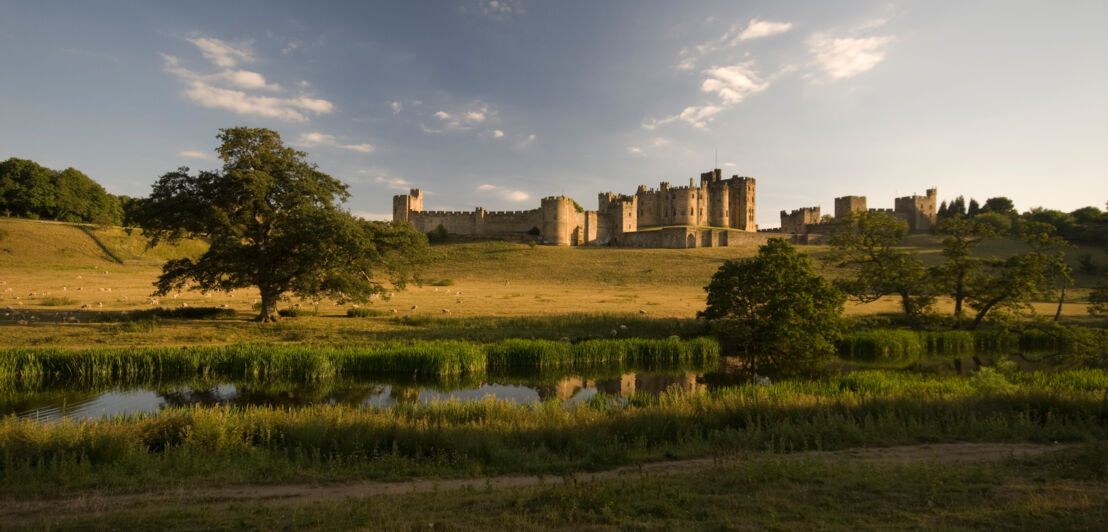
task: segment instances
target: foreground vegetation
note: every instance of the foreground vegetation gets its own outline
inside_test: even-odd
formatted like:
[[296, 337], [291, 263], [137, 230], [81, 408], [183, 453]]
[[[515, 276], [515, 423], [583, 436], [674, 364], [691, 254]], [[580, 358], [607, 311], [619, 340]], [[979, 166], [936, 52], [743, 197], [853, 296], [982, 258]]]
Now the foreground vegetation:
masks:
[[790, 530], [817, 528], [831, 530], [884, 530], [917, 529], [967, 530], [998, 529], [1099, 530], [1108, 518], [1108, 449], [1101, 443], [1033, 458], [946, 463], [938, 461], [860, 463], [836, 457], [790, 458], [746, 453], [722, 458], [707, 467], [663, 475], [644, 472], [608, 479], [554, 478], [540, 486], [505, 489], [482, 488], [382, 496], [361, 496], [301, 505], [261, 501], [227, 504], [204, 494], [173, 500], [129, 505], [124, 509], [67, 508], [61, 505], [30, 525], [62, 529], [219, 529], [252, 528], [271, 530], [336, 529], [508, 529], [517, 530], [642, 528], [646, 523], [669, 530], [737, 529]]
[[9, 417], [0, 420], [0, 492], [30, 496], [92, 487], [131, 490], [244, 482], [275, 482], [402, 477], [412, 475], [491, 475], [507, 473], [563, 474], [663, 458], [700, 456], [739, 450], [781, 452], [942, 441], [1093, 442], [1108, 437], [1108, 371], [1076, 370], [1054, 373], [1003, 373], [987, 367], [970, 377], [942, 377], [871, 371], [816, 381], [785, 381], [766, 386], [752, 384], [706, 392], [673, 391], [658, 396], [636, 395], [623, 402], [601, 395], [575, 406], [553, 402], [525, 405], [495, 400], [401, 404], [385, 409], [322, 405], [294, 409], [220, 406], [167, 409], [154, 416], [140, 415], [82, 422], [45, 422]]

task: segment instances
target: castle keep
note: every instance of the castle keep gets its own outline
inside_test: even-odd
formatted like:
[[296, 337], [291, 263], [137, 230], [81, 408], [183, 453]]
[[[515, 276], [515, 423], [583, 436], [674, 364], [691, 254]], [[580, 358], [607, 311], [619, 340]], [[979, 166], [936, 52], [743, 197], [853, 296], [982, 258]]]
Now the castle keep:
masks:
[[[470, 238], [533, 241], [551, 245], [612, 245], [629, 247], [680, 248], [757, 245], [773, 237], [785, 237], [797, 243], [814, 242], [830, 232], [831, 224], [821, 219], [820, 206], [780, 212], [781, 229], [759, 230], [755, 222], [755, 178], [736, 176], [723, 179], [720, 168], [700, 174], [700, 183], [690, 178], [688, 186], [674, 186], [662, 181], [657, 189], [639, 186], [633, 195], [599, 193], [597, 210], [586, 210], [566, 196], [543, 197], [537, 209], [518, 211], [486, 211], [482, 206], [470, 211], [423, 211], [423, 191], [413, 188], [409, 194], [393, 196], [393, 221], [412, 223], [420, 232], [431, 233], [441, 226], [448, 234]], [[929, 231], [936, 220], [936, 189], [932, 188], [923, 196], [915, 195], [895, 199], [895, 208], [882, 210], [908, 223], [912, 232]], [[835, 219], [866, 209], [865, 196], [845, 196], [834, 199]]]
[[542, 198], [539, 209], [520, 211], [487, 211], [479, 206], [472, 212], [446, 211], [423, 211], [423, 191], [413, 188], [409, 194], [393, 196], [393, 220], [410, 222], [421, 232], [433, 232], [441, 225], [449, 234], [482, 238], [531, 239], [550, 245], [619, 245], [635, 247], [688, 247], [741, 245], [765, 241], [756, 233], [755, 214], [755, 179], [750, 177], [722, 178], [721, 169], [701, 174], [699, 185], [691, 178], [688, 186], [671, 187], [668, 182], [662, 182], [656, 190], [641, 185], [634, 195], [619, 195], [608, 192], [599, 194], [597, 211], [583, 210], [572, 199], [562, 196]]

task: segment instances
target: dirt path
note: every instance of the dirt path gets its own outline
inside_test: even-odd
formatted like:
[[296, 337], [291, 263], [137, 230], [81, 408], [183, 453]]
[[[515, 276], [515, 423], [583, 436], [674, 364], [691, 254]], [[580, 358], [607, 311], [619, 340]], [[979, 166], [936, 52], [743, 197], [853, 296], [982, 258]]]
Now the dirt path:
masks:
[[[216, 508], [238, 503], [250, 503], [278, 506], [355, 498], [465, 489], [499, 489], [615, 478], [640, 474], [663, 475], [705, 468], [737, 458], [688, 460], [651, 463], [598, 472], [553, 476], [504, 476], [462, 479], [423, 479], [395, 482], [369, 481], [330, 485], [290, 484], [282, 485], [250, 485], [219, 488], [173, 490], [155, 493], [120, 495], [85, 495], [72, 498], [26, 501], [0, 501], [0, 523], [17, 524], [30, 524], [44, 517], [54, 519], [69, 514], [85, 516], [127, 508], [158, 506], [186, 502], [191, 506], [204, 505]], [[772, 456], [784, 459], [820, 458], [861, 462], [907, 463], [916, 461], [955, 462], [980, 461], [1030, 457], [1073, 447], [1069, 445], [1040, 445], [1021, 443], [953, 443], [875, 448], [859, 448], [837, 451], [816, 451]]]

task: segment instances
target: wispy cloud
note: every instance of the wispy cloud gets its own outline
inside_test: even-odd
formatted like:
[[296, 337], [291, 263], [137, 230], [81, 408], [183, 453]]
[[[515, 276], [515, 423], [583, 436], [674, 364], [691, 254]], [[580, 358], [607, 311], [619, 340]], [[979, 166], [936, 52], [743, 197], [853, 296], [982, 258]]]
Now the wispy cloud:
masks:
[[[235, 113], [260, 116], [296, 122], [308, 121], [310, 115], [330, 114], [334, 109], [333, 103], [325, 99], [315, 98], [303, 93], [297, 96], [280, 97], [257, 94], [252, 91], [282, 92], [280, 84], [268, 82], [262, 74], [250, 70], [232, 69], [240, 62], [249, 62], [255, 59], [249, 43], [231, 43], [208, 37], [195, 37], [187, 40], [198, 47], [202, 55], [222, 70], [213, 73], [205, 74], [184, 67], [179, 57], [163, 54], [163, 69], [181, 80], [185, 86], [182, 93], [186, 98], [203, 107], [225, 109]], [[302, 82], [301, 91], [308, 87], [307, 82]]]
[[288, 54], [295, 50], [299, 48], [303, 45], [303, 41], [295, 40], [297, 41], [292, 41], [287, 44], [285, 48], [282, 49], [282, 54]]
[[639, 155], [644, 154], [643, 149], [637, 146], [632, 146], [628, 148], [628, 152], [632, 154]]
[[718, 67], [714, 67], [705, 71], [706, 78], [701, 85], [701, 91], [716, 94], [725, 104], [732, 105], [742, 102], [747, 96], [764, 90], [770, 85], [761, 79], [753, 69], [753, 61], [748, 61], [737, 65]]
[[492, 130], [492, 134], [493, 138], [503, 138], [505, 135], [503, 131], [498, 129]]
[[709, 122], [713, 120], [715, 116], [724, 110], [724, 107], [716, 105], [704, 105], [702, 106], [689, 106], [683, 109], [680, 113], [659, 119], [647, 121], [642, 124], [643, 128], [649, 130], [653, 130], [660, 126], [676, 121], [681, 121], [697, 128], [706, 128]]
[[771, 36], [783, 33], [791, 29], [793, 23], [786, 23], [766, 21], [755, 19], [751, 19], [746, 28], [738, 36], [738, 40], [743, 41]]
[[480, 5], [480, 12], [485, 16], [492, 19], [501, 21], [508, 20], [515, 16], [521, 15], [524, 11], [516, 0], [481, 0]]
[[201, 151], [189, 150], [184, 150], [177, 153], [182, 157], [200, 159], [212, 159], [212, 156], [209, 154]]
[[490, 121], [496, 117], [496, 110], [486, 103], [475, 101], [460, 109], [448, 111], [439, 109], [431, 117], [430, 124], [424, 123], [420, 125], [422, 131], [429, 134], [457, 133], [469, 131]]
[[234, 67], [239, 62], [251, 62], [255, 60], [250, 41], [235, 43], [223, 41], [219, 39], [206, 37], [196, 37], [187, 39], [199, 48], [203, 56], [219, 67], [228, 68]]
[[403, 110], [403, 106], [402, 102], [398, 101], [390, 101], [389, 105], [394, 115], [399, 113]]
[[326, 134], [318, 132], [307, 132], [300, 135], [295, 144], [306, 147], [323, 146], [331, 147], [366, 153], [374, 152], [375, 148], [373, 145], [367, 143], [355, 144], [348, 144], [340, 142], [334, 135]]
[[413, 183], [407, 180], [401, 178], [389, 177], [381, 175], [374, 178], [374, 182], [385, 186], [391, 189], [406, 191], [413, 187]]
[[809, 38], [807, 43], [811, 52], [820, 68], [832, 79], [842, 79], [852, 77], [872, 69], [885, 58], [887, 45], [893, 41], [893, 37], [889, 36], [860, 37], [834, 37], [824, 33], [816, 33]]
[[791, 29], [793, 25], [788, 22], [775, 22], [756, 19], [751, 19], [745, 24], [741, 22], [731, 25], [723, 35], [716, 39], [690, 47], [683, 48], [680, 52], [681, 58], [675, 68], [682, 70], [693, 70], [701, 57], [738, 46], [741, 42], [781, 34]]
[[475, 189], [480, 192], [491, 192], [504, 199], [511, 201], [526, 201], [531, 197], [528, 193], [523, 191], [489, 184], [482, 184]]

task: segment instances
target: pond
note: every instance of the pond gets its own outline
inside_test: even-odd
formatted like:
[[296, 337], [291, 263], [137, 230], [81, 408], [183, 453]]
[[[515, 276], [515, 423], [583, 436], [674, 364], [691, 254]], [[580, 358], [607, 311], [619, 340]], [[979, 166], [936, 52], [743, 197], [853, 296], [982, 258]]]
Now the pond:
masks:
[[[0, 390], [0, 414], [43, 420], [84, 419], [144, 413], [151, 414], [168, 407], [229, 405], [236, 406], [298, 407], [322, 404], [384, 408], [398, 404], [450, 400], [473, 401], [489, 397], [521, 403], [555, 400], [570, 404], [587, 401], [599, 393], [621, 400], [638, 393], [655, 395], [672, 390], [696, 391], [750, 383], [751, 375], [739, 361], [723, 357], [718, 364], [677, 366], [666, 369], [653, 368], [617, 367], [575, 374], [523, 373], [494, 375], [484, 374], [470, 378], [423, 380], [416, 379], [358, 378], [327, 379], [316, 382], [245, 380], [215, 377], [118, 384], [89, 387], [71, 384], [24, 389]], [[918, 362], [903, 370], [919, 372], [968, 375], [983, 365], [993, 365], [997, 357], [980, 355], [961, 358], [936, 358]], [[1027, 370], [1049, 367], [1044, 362], [1017, 356], [1006, 357]], [[873, 367], [838, 363], [830, 369], [837, 373], [844, 373]]]

